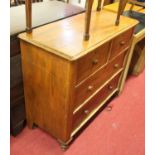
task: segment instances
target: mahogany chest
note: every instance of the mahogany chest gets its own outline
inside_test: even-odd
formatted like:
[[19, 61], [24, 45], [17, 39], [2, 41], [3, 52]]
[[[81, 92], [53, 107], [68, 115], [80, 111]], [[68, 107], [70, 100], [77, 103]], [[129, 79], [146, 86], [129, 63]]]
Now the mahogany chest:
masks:
[[34, 29], [31, 34], [24, 33], [19, 35], [22, 55], [22, 64], [24, 84], [24, 88], [26, 107], [26, 115], [29, 127], [32, 128], [34, 124], [46, 131], [58, 140], [63, 148], [65, 148], [76, 134], [95, 114], [114, 94], [119, 94], [124, 72], [126, 68], [126, 62], [128, 58], [129, 50], [134, 28], [138, 21], [125, 17], [121, 17], [121, 21], [119, 26], [114, 26], [116, 15], [117, 14], [102, 10], [101, 12], [92, 12], [92, 22], [90, 30], [91, 36], [89, 41], [83, 41], [84, 17], [86, 15], [82, 14]]
[[[25, 5], [19, 5], [21, 6], [11, 7], [10, 12], [10, 34], [11, 32], [10, 41], [10, 71], [11, 69], [10, 76], [10, 104], [11, 134], [15, 136], [22, 130], [25, 124], [25, 108], [24, 97], [23, 82], [21, 64], [21, 56], [20, 45], [19, 41], [18, 34], [25, 31], [25, 22], [26, 24], [25, 15]], [[36, 27], [59, 20], [75, 15], [81, 13], [85, 11], [83, 8], [69, 4], [68, 4], [54, 0], [53, 1], [45, 2], [35, 3], [32, 5], [33, 9], [33, 28]]]

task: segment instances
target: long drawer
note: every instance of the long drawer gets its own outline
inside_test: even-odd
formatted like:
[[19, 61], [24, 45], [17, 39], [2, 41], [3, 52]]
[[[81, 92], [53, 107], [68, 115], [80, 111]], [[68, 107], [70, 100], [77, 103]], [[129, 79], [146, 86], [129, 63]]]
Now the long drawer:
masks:
[[84, 106], [74, 113], [73, 118], [73, 130], [79, 126], [87, 117], [89, 117], [95, 108], [97, 108], [106, 98], [116, 90], [117, 90], [118, 84], [120, 77], [120, 73], [100, 90], [91, 100], [87, 102]]
[[96, 48], [93, 52], [89, 53], [83, 57], [78, 60], [77, 63], [77, 84], [88, 76], [92, 73], [97, 69], [103, 65], [107, 63], [109, 50], [110, 49], [110, 45], [111, 43], [109, 42], [105, 44], [100, 46], [101, 47]]
[[75, 102], [74, 109], [75, 109], [79, 106], [98, 89], [112, 76], [120, 70], [120, 72], [123, 66], [124, 59], [126, 55], [126, 52], [124, 52], [115, 59], [109, 63], [105, 66], [104, 65], [101, 69], [91, 76], [85, 81], [81, 84], [75, 88]]

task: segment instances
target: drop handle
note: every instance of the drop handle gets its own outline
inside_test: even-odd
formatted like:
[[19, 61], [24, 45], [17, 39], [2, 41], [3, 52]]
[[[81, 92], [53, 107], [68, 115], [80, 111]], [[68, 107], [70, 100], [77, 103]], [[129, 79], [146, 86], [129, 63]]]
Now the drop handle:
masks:
[[125, 41], [121, 41], [120, 44], [121, 46], [125, 45], [126, 42]]
[[87, 114], [89, 113], [89, 110], [84, 110], [84, 113]]
[[114, 68], [117, 68], [115, 69], [119, 68], [119, 64], [114, 64]]
[[112, 84], [111, 86], [110, 84], [108, 88], [110, 89], [108, 90], [110, 90], [114, 89], [113, 88]]
[[93, 90], [93, 86], [89, 85], [91, 86], [88, 86], [88, 91], [92, 91]]
[[99, 60], [98, 59], [94, 59], [92, 62], [93, 66], [94, 65], [98, 64]]

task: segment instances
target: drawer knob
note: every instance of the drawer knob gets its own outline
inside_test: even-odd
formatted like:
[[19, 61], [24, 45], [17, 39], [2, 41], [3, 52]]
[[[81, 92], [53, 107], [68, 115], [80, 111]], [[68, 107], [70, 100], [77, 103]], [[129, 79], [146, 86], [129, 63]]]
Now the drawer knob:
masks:
[[93, 86], [88, 86], [88, 90], [91, 91], [93, 88]]
[[125, 45], [125, 41], [121, 41], [120, 44], [121, 46]]
[[119, 68], [119, 64], [115, 64], [114, 67], [115, 68], [117, 68], [115, 69]]
[[110, 89], [108, 90], [110, 90], [114, 89], [113, 88], [112, 84], [111, 86], [110, 84], [108, 88]]
[[93, 65], [96, 65], [98, 63], [98, 59], [94, 59], [92, 62]]
[[84, 110], [84, 113], [87, 114], [89, 113], [89, 110]]

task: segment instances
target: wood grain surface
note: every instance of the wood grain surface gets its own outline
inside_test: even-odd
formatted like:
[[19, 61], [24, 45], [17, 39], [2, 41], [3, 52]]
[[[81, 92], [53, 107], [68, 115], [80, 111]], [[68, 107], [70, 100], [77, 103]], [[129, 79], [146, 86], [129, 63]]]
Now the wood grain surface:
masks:
[[119, 26], [115, 26], [116, 14], [108, 11], [104, 11], [98, 12], [92, 12], [92, 22], [90, 30], [91, 36], [89, 40], [90, 41], [83, 41], [84, 27], [84, 23], [85, 15], [84, 13], [73, 17], [50, 24], [37, 28], [33, 30], [32, 34], [23, 33], [19, 35], [19, 38], [37, 46], [50, 52], [65, 58], [69, 60], [75, 60], [78, 58], [83, 56], [91, 51], [95, 48], [99, 46], [113, 38], [123, 32], [133, 27], [138, 23], [136, 20], [121, 16], [122, 21], [121, 22]]

